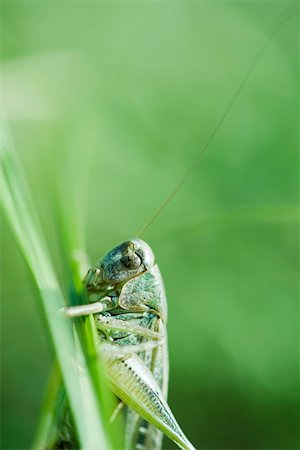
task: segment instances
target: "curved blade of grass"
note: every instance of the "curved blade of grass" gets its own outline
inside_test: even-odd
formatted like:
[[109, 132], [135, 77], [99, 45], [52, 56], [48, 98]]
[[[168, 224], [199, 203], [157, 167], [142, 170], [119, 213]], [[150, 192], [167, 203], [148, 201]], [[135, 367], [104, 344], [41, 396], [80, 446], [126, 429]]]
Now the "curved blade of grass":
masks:
[[[61, 160], [57, 165], [68, 173], [69, 185], [65, 177], [61, 176], [56, 180], [54, 180], [53, 191], [55, 193], [54, 204], [57, 222], [57, 235], [60, 246], [61, 259], [69, 262], [64, 268], [64, 279], [69, 280], [70, 305], [83, 304], [89, 302], [82, 282], [90, 266], [87, 255], [82, 251], [85, 247], [84, 224], [85, 213], [80, 215], [78, 211], [78, 203], [81, 208], [88, 204], [87, 188], [89, 184], [89, 168], [92, 163], [93, 154], [89, 153], [82, 159], [76, 160], [71, 153], [67, 158], [64, 154], [65, 164]], [[101, 405], [105, 427], [108, 433], [110, 441], [114, 448], [124, 448], [121, 416], [111, 427], [110, 419], [116, 407], [116, 398], [107, 385], [104, 370], [99, 353], [99, 335], [95, 325], [94, 317], [91, 315], [75, 320], [77, 334], [84, 349], [90, 375], [93, 381], [98, 401]], [[61, 178], [66, 182], [63, 190], [61, 184]], [[80, 179], [80, 183], [74, 184], [76, 179]]]
[[80, 345], [75, 346], [71, 323], [58, 313], [59, 309], [64, 306], [63, 294], [57, 280], [43, 236], [30, 194], [17, 157], [13, 150], [5, 129], [1, 126], [0, 133], [0, 176], [3, 210], [39, 289], [41, 301], [47, 320], [50, 336], [55, 350], [79, 436], [81, 447], [86, 450], [95, 449], [110, 449], [104, 430], [98, 402], [96, 402], [95, 389], [87, 368], [83, 350]]
[[[54, 194], [51, 204], [55, 213], [56, 236], [59, 246], [61, 266], [63, 273], [64, 285], [68, 294], [68, 305], [76, 305], [86, 303], [87, 301], [82, 281], [89, 267], [88, 258], [84, 251], [85, 246], [84, 231], [84, 212], [79, 215], [78, 204], [81, 209], [86, 203], [86, 189], [88, 182], [90, 159], [88, 155], [78, 164], [71, 154], [69, 159], [64, 154], [61, 160], [61, 155], [57, 155], [56, 166], [60, 169], [57, 174], [57, 178], [52, 178], [53, 184], [50, 191]], [[100, 359], [98, 346], [99, 340], [93, 316], [77, 319], [74, 322], [77, 337], [83, 348], [90, 375], [93, 381], [97, 401], [101, 407], [103, 414], [104, 425], [109, 435], [109, 441], [114, 444], [113, 448], [122, 448], [121, 435], [121, 424], [119, 419], [113, 426], [109, 426], [109, 420], [116, 405], [116, 400], [111, 392], [107, 387], [105, 378]], [[39, 423], [34, 445], [34, 450], [40, 448], [37, 444], [49, 441], [54, 443], [57, 432], [57, 424], [66, 411], [61, 408], [61, 398], [64, 392], [64, 387], [62, 381], [58, 389], [56, 378], [50, 375], [46, 391], [52, 393], [56, 390], [56, 395], [49, 402], [49, 395], [46, 394], [42, 405]], [[76, 179], [80, 179], [80, 184], [73, 184]], [[64, 179], [64, 186], [61, 186], [61, 179]], [[68, 174], [67, 179], [64, 173]]]

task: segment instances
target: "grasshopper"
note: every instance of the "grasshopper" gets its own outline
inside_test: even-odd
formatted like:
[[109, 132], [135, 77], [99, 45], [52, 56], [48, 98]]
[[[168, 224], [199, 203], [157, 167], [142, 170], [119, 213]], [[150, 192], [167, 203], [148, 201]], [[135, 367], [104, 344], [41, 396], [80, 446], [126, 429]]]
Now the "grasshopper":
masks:
[[[163, 433], [183, 449], [190, 450], [195, 449], [179, 426], [167, 403], [168, 369], [168, 357], [166, 327], [167, 317], [167, 303], [162, 279], [152, 251], [148, 244], [140, 239], [135, 238], [117, 245], [89, 270], [84, 280], [85, 287], [89, 297], [89, 304], [67, 308], [64, 312], [67, 317], [74, 317], [94, 314], [95, 321], [99, 336], [100, 352], [106, 369], [108, 384], [119, 399], [128, 406], [125, 431], [125, 442], [126, 450], [161, 450]], [[156, 218], [175, 195], [188, 178], [203, 155], [234, 104], [247, 80], [267, 46], [284, 23], [284, 20], [275, 30], [260, 51], [242, 80], [220, 120], [182, 178], [167, 199], [144, 227], [143, 232]]]
[[168, 356], [166, 331], [167, 307], [165, 292], [161, 275], [150, 245], [139, 239], [133, 239], [118, 245], [93, 267], [88, 272], [84, 281], [91, 304], [71, 307], [65, 310], [65, 315], [72, 317], [94, 313], [95, 320], [99, 335], [101, 356], [106, 370], [108, 383], [113, 392], [130, 408], [127, 412], [125, 445], [127, 449], [147, 449], [157, 450], [161, 448], [163, 433], [185, 450], [195, 449], [178, 425], [166, 401], [168, 382]]

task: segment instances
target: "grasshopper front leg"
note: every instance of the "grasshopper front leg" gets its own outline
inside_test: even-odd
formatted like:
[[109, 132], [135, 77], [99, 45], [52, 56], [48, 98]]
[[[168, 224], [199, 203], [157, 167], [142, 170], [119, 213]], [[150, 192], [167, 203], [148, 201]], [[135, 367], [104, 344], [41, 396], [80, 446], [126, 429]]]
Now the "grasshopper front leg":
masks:
[[67, 307], [62, 308], [59, 312], [66, 317], [71, 318], [84, 316], [92, 314], [98, 314], [113, 308], [115, 306], [115, 302], [113, 298], [108, 296], [105, 296], [99, 301], [92, 303], [86, 304]]

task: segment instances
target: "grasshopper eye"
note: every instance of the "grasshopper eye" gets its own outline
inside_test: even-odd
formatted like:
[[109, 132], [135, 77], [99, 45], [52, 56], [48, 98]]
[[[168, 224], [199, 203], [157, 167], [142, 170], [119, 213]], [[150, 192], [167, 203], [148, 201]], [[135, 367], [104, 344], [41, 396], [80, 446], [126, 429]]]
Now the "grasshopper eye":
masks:
[[121, 258], [121, 262], [127, 269], [131, 270], [135, 270], [139, 268], [141, 266], [142, 262], [140, 257], [135, 253], [128, 253], [130, 254], [123, 255]]

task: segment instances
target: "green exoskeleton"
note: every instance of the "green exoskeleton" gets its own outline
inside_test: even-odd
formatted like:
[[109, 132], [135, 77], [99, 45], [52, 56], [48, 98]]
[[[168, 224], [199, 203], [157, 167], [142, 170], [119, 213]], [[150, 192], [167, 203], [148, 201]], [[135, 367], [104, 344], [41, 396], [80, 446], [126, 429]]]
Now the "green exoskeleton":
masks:
[[178, 425], [166, 401], [168, 384], [168, 357], [166, 328], [167, 312], [166, 298], [162, 279], [152, 251], [147, 243], [139, 239], [133, 239], [122, 243], [110, 251], [105, 257], [89, 270], [84, 281], [89, 295], [90, 304], [68, 308], [64, 311], [67, 316], [72, 317], [94, 313], [97, 328], [99, 332], [100, 352], [105, 366], [108, 383], [112, 390], [128, 408], [125, 427], [125, 449], [157, 450], [161, 449], [163, 432], [181, 448], [188, 450], [194, 449]]

